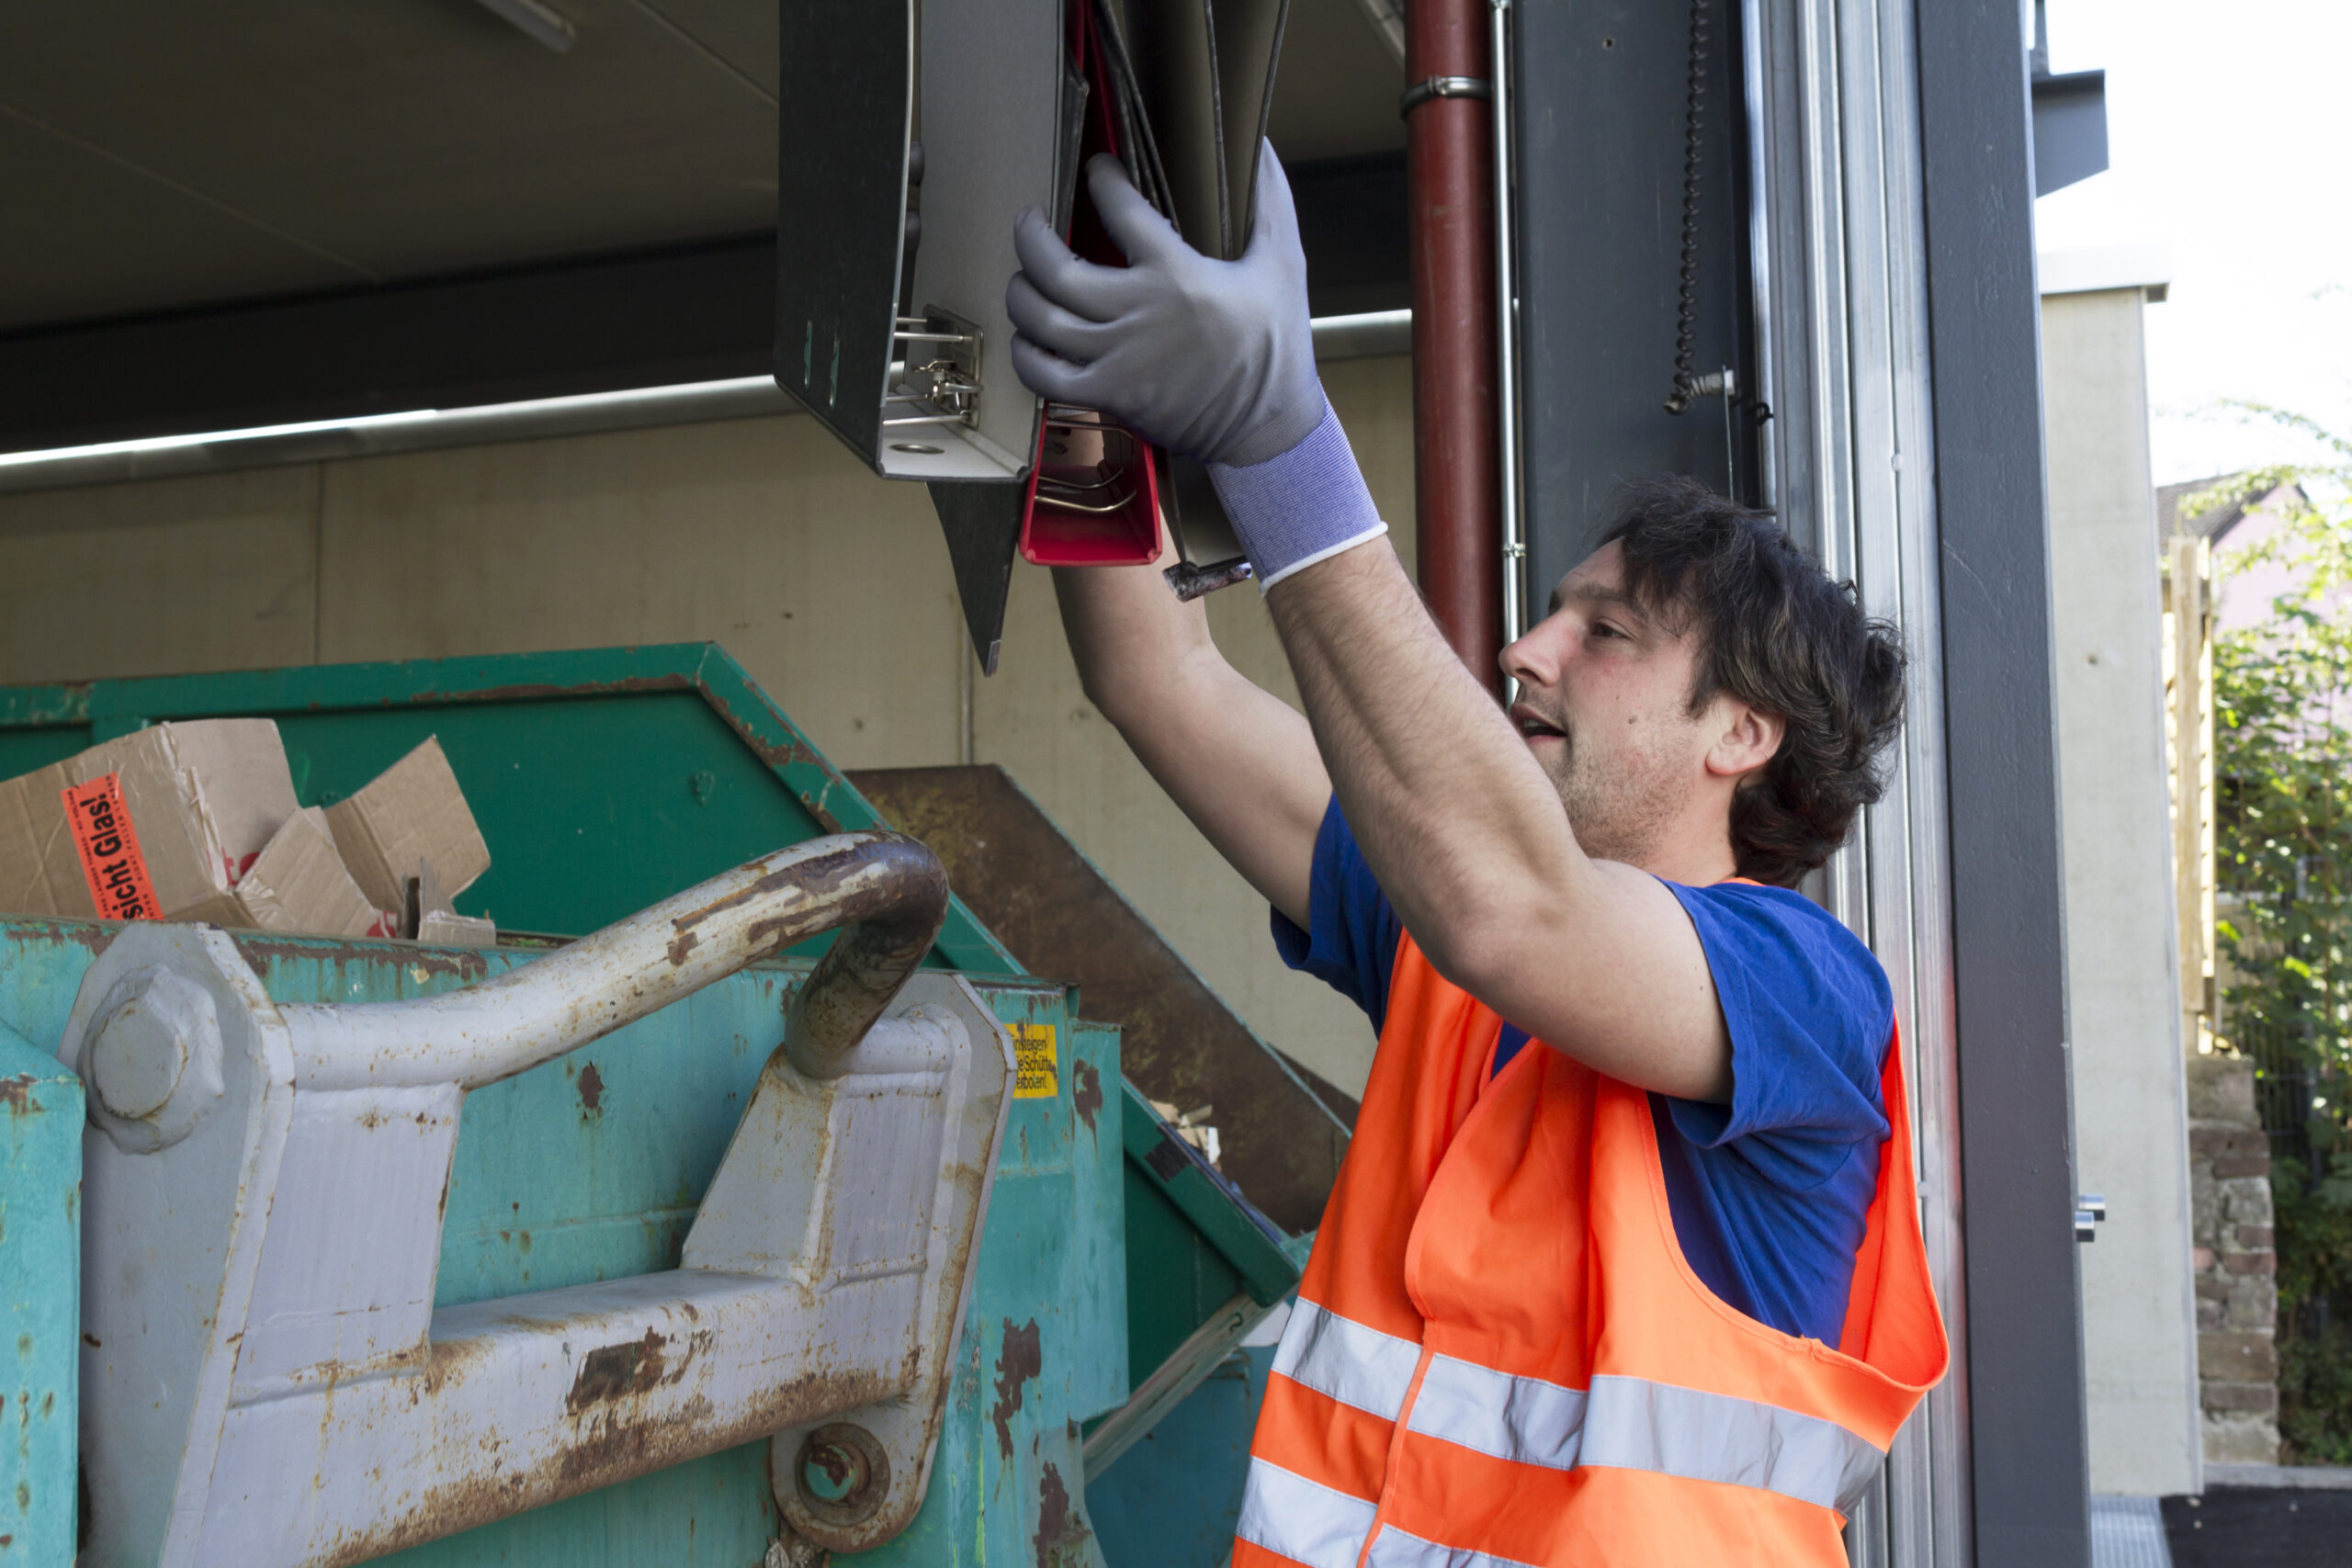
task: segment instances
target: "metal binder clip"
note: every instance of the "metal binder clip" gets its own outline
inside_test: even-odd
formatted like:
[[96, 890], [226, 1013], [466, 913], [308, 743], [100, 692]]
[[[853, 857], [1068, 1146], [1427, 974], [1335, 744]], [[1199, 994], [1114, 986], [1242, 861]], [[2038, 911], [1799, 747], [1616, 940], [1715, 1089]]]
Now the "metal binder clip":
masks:
[[[978, 394], [983, 389], [978, 372], [981, 335], [978, 326], [938, 307], [927, 307], [923, 316], [897, 318], [893, 344], [909, 345], [903, 358], [892, 366], [897, 387], [883, 399], [887, 409], [913, 408], [913, 413], [887, 412], [881, 422], [883, 428], [951, 424], [973, 426]], [[915, 365], [918, 347], [926, 357]]]

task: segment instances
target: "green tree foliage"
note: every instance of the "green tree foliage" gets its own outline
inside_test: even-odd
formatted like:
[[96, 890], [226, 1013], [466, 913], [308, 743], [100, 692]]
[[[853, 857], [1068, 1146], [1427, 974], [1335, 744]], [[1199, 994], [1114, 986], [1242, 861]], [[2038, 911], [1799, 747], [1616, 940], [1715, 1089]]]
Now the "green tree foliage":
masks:
[[2279, 1426], [2290, 1462], [2352, 1465], [2352, 1206], [2342, 1200], [2340, 1176], [2312, 1187], [2303, 1162], [2289, 1156], [2274, 1163], [2273, 1180], [2278, 1249]]
[[2289, 1134], [2272, 1168], [2278, 1261], [2281, 1435], [2303, 1462], [2352, 1463], [2352, 1115], [2345, 1101], [2352, 1089], [2352, 444], [2297, 415], [2255, 410], [2324, 445], [2335, 460], [2324, 467], [2273, 470], [2184, 506], [2187, 511], [2294, 483], [2307, 500], [2287, 509], [2267, 539], [2220, 556], [2217, 577], [2270, 565], [2286, 569], [2290, 584], [2259, 624], [2217, 634], [2213, 646], [2218, 874], [2235, 908], [2216, 933], [2238, 976], [2225, 999], [2224, 1035], [2233, 1047], [2256, 1059], [2266, 1128]]

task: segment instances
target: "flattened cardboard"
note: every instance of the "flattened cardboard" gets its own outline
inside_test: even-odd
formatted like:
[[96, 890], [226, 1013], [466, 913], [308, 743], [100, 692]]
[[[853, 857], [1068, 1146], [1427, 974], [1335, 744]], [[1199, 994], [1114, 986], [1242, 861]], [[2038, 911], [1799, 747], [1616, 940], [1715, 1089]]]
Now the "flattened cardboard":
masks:
[[277, 726], [267, 718], [235, 718], [159, 726], [173, 732], [181, 766], [192, 773], [224, 861], [223, 886], [234, 886], [299, 808]]
[[486, 919], [457, 915], [449, 907], [451, 901], [428, 859], [419, 858], [415, 876], [409, 881], [409, 901], [405, 934], [417, 942], [443, 945], [491, 946], [495, 944], [495, 923]]
[[490, 865], [489, 852], [436, 738], [429, 738], [356, 794], [327, 809], [327, 820], [345, 866], [371, 904], [382, 909], [403, 910], [407, 905], [407, 883], [421, 858], [431, 862], [451, 896], [465, 891]]
[[460, 916], [443, 911], [434, 911], [421, 920], [414, 940], [425, 944], [487, 947], [496, 945], [495, 923], [486, 919]]
[[229, 897], [243, 906], [246, 924], [264, 930], [349, 937], [383, 933], [390, 926], [383, 912], [371, 904], [348, 873], [337, 852], [323, 811], [314, 807], [289, 816]]
[[92, 918], [96, 912], [65, 815], [62, 794], [68, 787], [115, 773], [136, 829], [151, 882], [162, 908], [201, 900], [215, 889], [209, 845], [187, 801], [165, 726], [114, 740], [0, 785], [0, 908], [28, 915]]
[[232, 862], [257, 855], [294, 807], [293, 793], [274, 721], [247, 719], [163, 724], [109, 741], [29, 774], [0, 784], [0, 911], [40, 916], [92, 918], [96, 912], [64, 812], [62, 790], [110, 773], [117, 774], [158, 903], [167, 919], [178, 918], [229, 891]]

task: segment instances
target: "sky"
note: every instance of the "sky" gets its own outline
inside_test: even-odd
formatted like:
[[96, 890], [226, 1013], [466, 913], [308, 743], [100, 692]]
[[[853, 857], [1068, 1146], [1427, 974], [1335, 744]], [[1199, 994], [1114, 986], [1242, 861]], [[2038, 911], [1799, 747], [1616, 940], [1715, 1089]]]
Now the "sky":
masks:
[[2352, 5], [2344, 0], [2047, 0], [2052, 70], [2105, 69], [2110, 150], [2109, 171], [2037, 201], [2037, 247], [2043, 252], [2155, 242], [2170, 251], [2170, 298], [2145, 311], [2154, 479], [2160, 484], [2319, 455], [2312, 444], [2225, 409], [2230, 399], [2291, 408], [2352, 437]]

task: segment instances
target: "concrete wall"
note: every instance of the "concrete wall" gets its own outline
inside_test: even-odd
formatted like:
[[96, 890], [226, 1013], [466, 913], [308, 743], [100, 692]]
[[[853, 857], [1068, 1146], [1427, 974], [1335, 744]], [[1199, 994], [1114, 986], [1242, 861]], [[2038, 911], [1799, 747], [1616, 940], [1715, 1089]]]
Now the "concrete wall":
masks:
[[2144, 289], [2132, 288], [2045, 297], [2042, 316], [2069, 984], [2077, 1180], [2081, 1190], [2106, 1193], [2110, 1216], [2081, 1255], [2092, 1490], [2164, 1495], [2199, 1486], [2195, 1315], [2191, 1282], [2187, 1127], [2165, 761], [2159, 591], [2142, 325]]
[[[1287, 974], [1272, 957], [1263, 905], [1159, 794], [1079, 691], [1044, 571], [1018, 568], [998, 676], [967, 681], [967, 641], [934, 514], [922, 487], [876, 479], [808, 418], [789, 415], [442, 450], [0, 497], [0, 683], [713, 638], [733, 653], [842, 768], [953, 763], [960, 760], [968, 689], [972, 760], [1005, 766], [1260, 1032], [1345, 1089], [1361, 1089], [1374, 1040], [1361, 1014], [1317, 983]], [[1324, 378], [1408, 564], [1413, 557], [1409, 361], [1390, 357], [1327, 363]], [[1208, 601], [1219, 642], [1245, 672], [1295, 704], [1296, 694], [1258, 593], [1240, 586]]]

